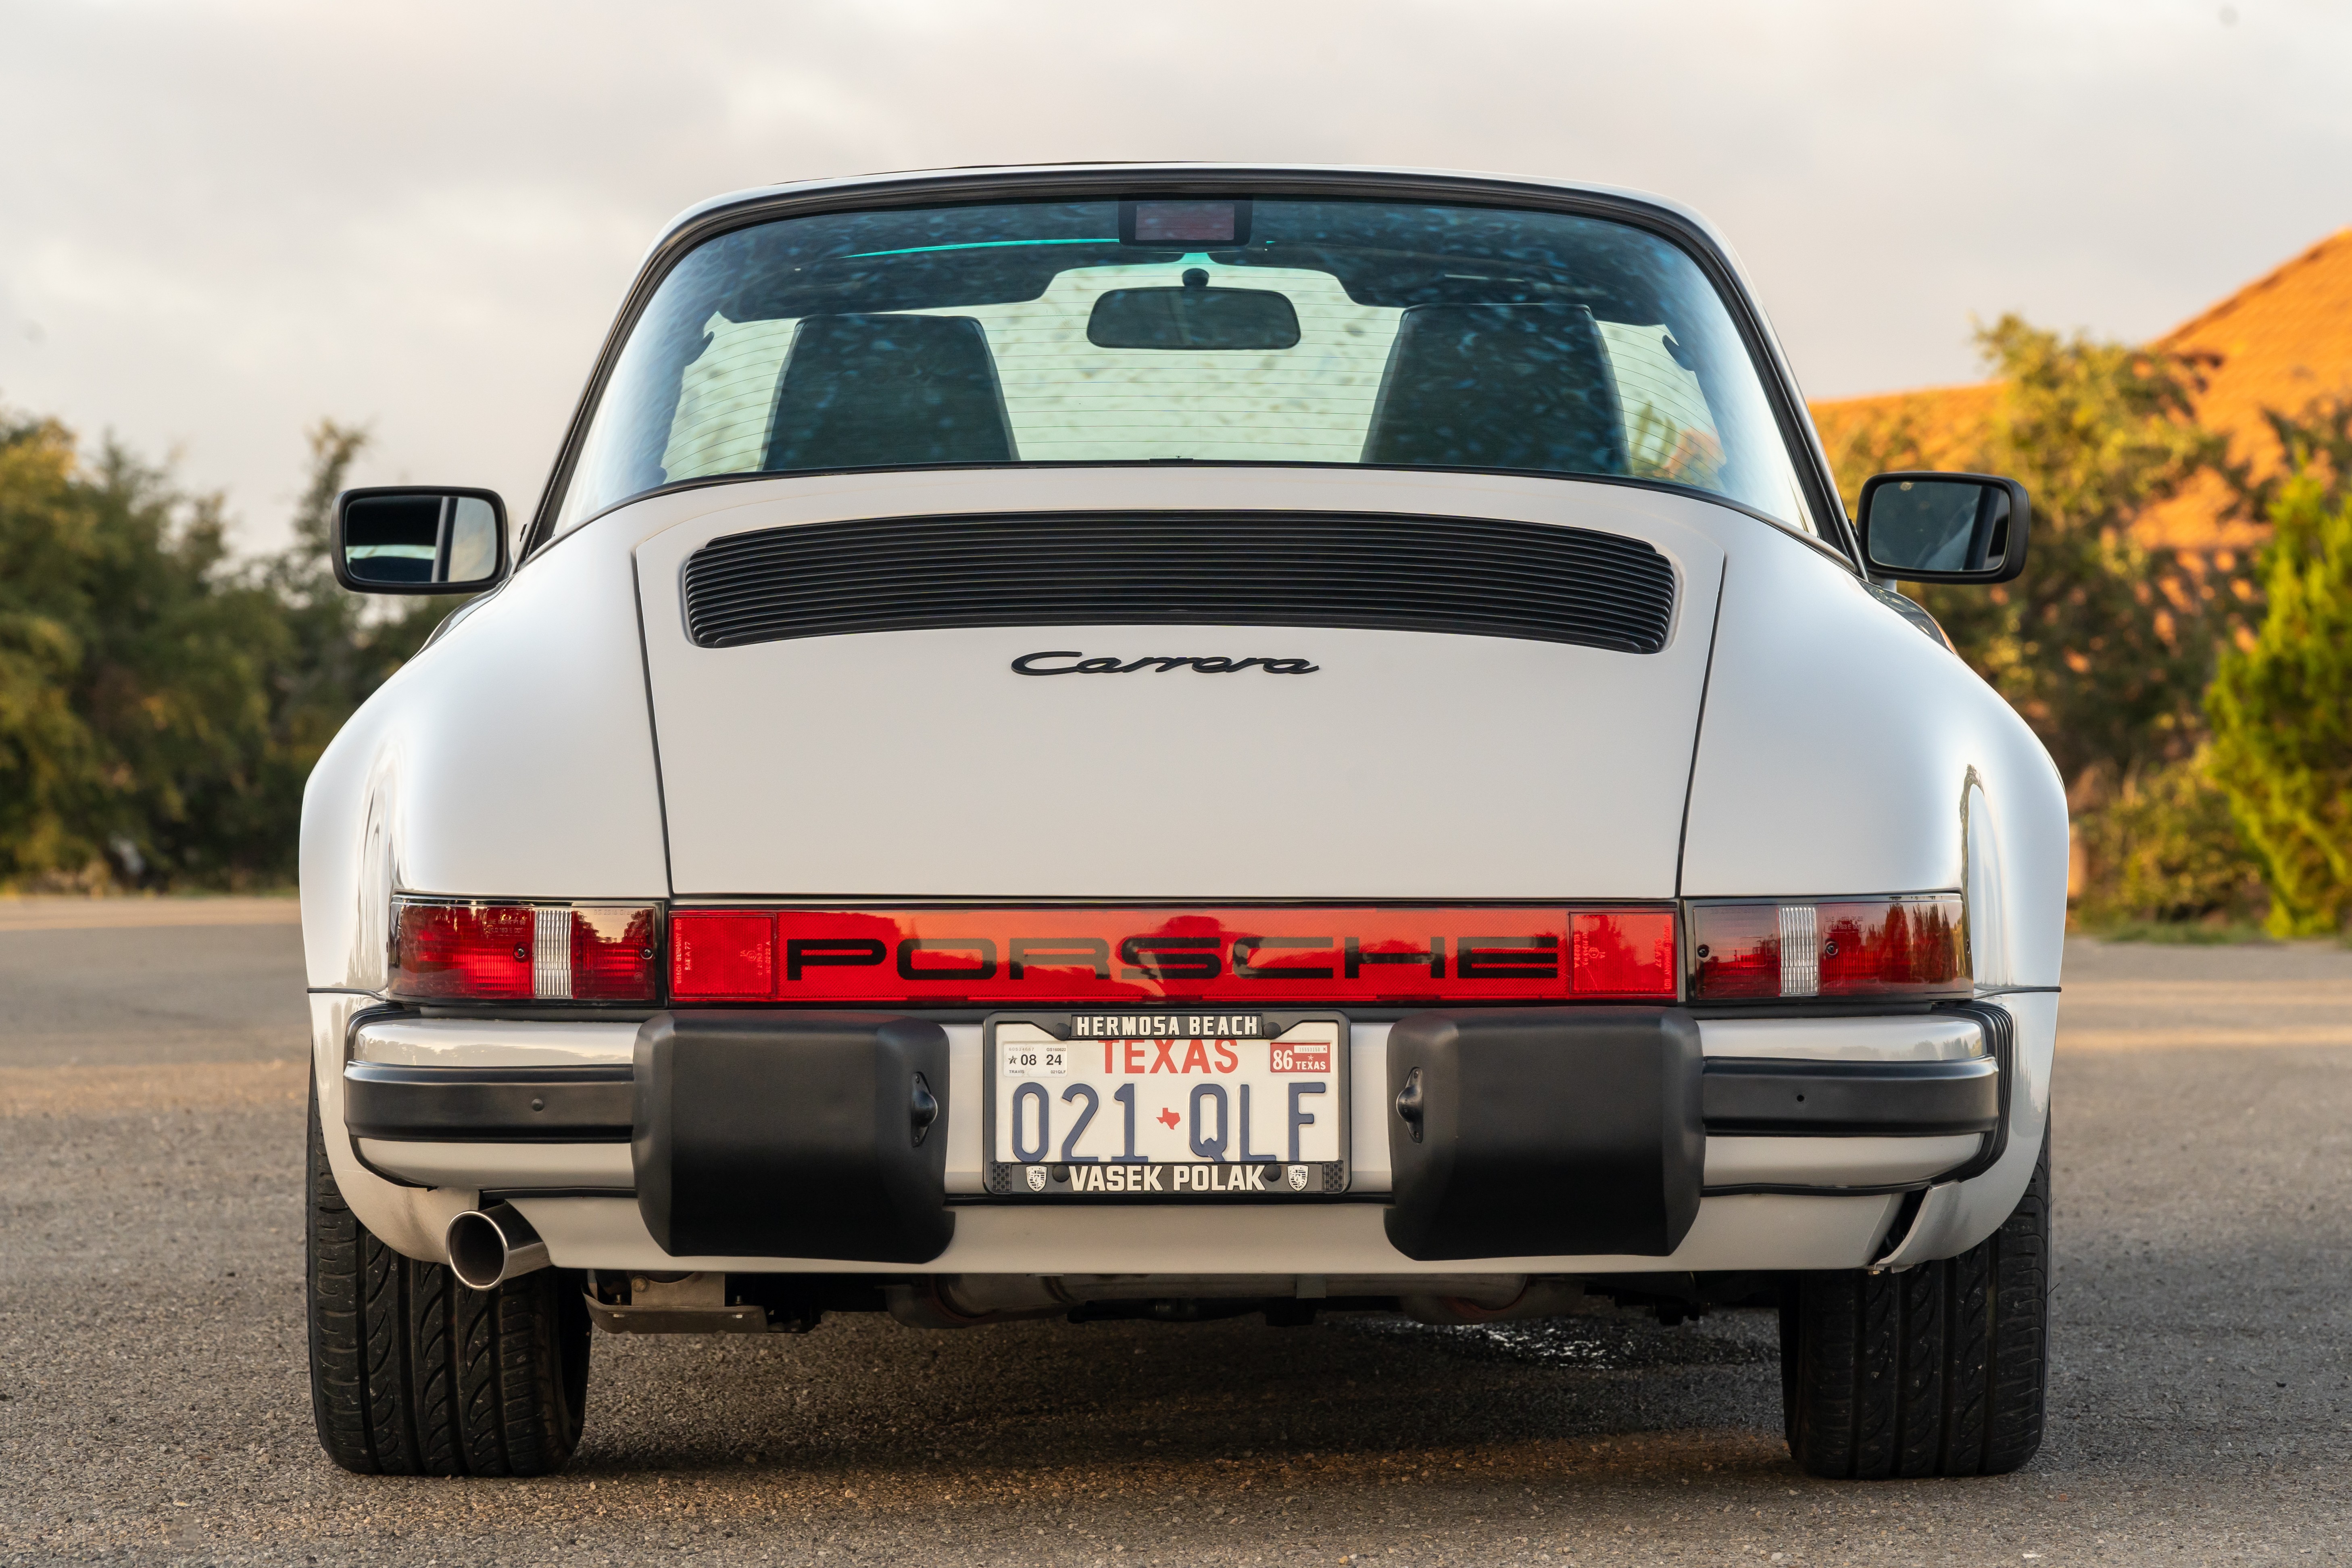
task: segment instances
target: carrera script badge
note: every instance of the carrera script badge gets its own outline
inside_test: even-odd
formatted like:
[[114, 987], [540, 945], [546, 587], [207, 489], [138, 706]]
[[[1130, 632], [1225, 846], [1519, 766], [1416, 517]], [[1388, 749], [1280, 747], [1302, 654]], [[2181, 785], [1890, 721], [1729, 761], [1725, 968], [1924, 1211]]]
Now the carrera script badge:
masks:
[[1087, 656], [1077, 650], [1053, 650], [1026, 654], [1011, 661], [1011, 670], [1023, 676], [1048, 676], [1075, 673], [1088, 674], [1133, 673], [1150, 668], [1160, 674], [1184, 668], [1209, 674], [1235, 673], [1254, 667], [1272, 675], [1300, 675], [1317, 672], [1320, 667], [1305, 658], [1289, 658], [1156, 656], [1129, 660], [1115, 656]]

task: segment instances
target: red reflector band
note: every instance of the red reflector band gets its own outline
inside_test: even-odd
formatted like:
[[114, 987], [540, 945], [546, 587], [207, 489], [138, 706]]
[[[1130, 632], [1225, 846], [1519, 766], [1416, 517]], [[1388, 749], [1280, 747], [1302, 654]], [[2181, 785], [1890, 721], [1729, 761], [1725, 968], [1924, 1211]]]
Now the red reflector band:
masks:
[[1696, 903], [1690, 907], [1694, 1000], [1711, 1002], [1750, 999], [1966, 996], [1973, 992], [1960, 894], [1944, 893], [1883, 898], [1772, 902]]
[[1359, 1004], [1593, 999], [1673, 1000], [1676, 984], [1674, 912], [1663, 908], [1594, 910], [1512, 906], [1398, 908], [1364, 906], [1266, 910], [1105, 908], [681, 910], [672, 914], [671, 994], [675, 1000], [756, 1000], [826, 1005], [1086, 1005], [1146, 1001]]
[[1676, 959], [1675, 917], [1667, 910], [1577, 910], [1570, 914], [1572, 936], [1572, 992], [1580, 997], [1672, 998], [1675, 994]]
[[656, 1000], [658, 942], [656, 910], [649, 906], [574, 906], [502, 902], [441, 902], [403, 899], [394, 900], [392, 963], [386, 994], [405, 1000], [528, 1000], [645, 1002]]
[[671, 919], [671, 994], [675, 1000], [768, 1000], [773, 998], [775, 923], [773, 914], [677, 910]]

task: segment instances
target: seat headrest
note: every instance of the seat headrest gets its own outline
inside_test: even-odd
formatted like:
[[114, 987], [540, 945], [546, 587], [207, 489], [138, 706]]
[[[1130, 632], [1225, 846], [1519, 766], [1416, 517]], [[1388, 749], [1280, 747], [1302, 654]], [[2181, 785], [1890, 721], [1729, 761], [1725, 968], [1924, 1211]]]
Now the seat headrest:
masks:
[[1403, 310], [1374, 409], [1361, 460], [1372, 464], [1510, 468], [1613, 475], [1629, 471], [1622, 409], [1607, 352], [1590, 309], [1577, 304], [1417, 304]]
[[980, 321], [971, 317], [887, 314], [842, 314], [804, 318], [798, 326], [780, 376], [763, 468], [773, 470], [1013, 461], [1014, 446], [992, 353]]

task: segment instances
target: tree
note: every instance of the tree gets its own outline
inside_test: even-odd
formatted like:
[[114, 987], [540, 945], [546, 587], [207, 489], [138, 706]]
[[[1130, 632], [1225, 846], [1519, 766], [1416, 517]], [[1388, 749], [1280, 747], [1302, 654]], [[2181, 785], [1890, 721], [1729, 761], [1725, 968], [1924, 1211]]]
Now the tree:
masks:
[[53, 422], [0, 422], [0, 880], [82, 865], [96, 858], [100, 847], [88, 837], [81, 809], [100, 771], [98, 740], [70, 700], [69, 688], [84, 659], [79, 584], [90, 541], [72, 480], [77, 465], [70, 435]]
[[2273, 533], [2257, 565], [2265, 611], [2249, 646], [2226, 649], [2205, 701], [2213, 733], [2210, 770], [2227, 795], [2241, 829], [2260, 857], [2272, 897], [2269, 928], [2282, 937], [2339, 931], [2352, 910], [2352, 407], [2338, 406], [2299, 422], [2273, 416], [2292, 461], [2288, 475], [2270, 490]]
[[228, 570], [220, 497], [186, 495], [110, 441], [91, 466], [79, 463], [70, 434], [50, 420], [0, 424], [0, 879], [81, 883], [187, 877], [207, 881], [237, 879], [237, 858], [215, 828], [260, 793], [268, 724], [262, 677], [289, 651], [275, 599]]
[[2031, 559], [2024, 577], [1998, 588], [1912, 588], [1937, 616], [1964, 657], [2021, 711], [2047, 745], [2071, 787], [2095, 773], [2113, 784], [2190, 749], [2212, 657], [2212, 619], [2229, 601], [2211, 576], [2188, 571], [2174, 552], [2138, 545], [2129, 531], [2137, 513], [2221, 459], [2221, 440], [2196, 425], [2189, 406], [2198, 366], [2179, 356], [2042, 330], [2011, 314], [1977, 334], [1989, 367], [1999, 378], [1990, 395], [1968, 399], [1959, 419], [1938, 424], [1907, 406], [1849, 437], [1837, 455], [1841, 485], [1852, 498], [1869, 473], [1904, 468], [1974, 468], [2020, 479], [2032, 497]]
[[454, 605], [446, 598], [395, 600], [391, 613], [335, 585], [326, 555], [332, 502], [367, 435], [326, 420], [310, 431], [311, 468], [287, 550], [241, 566], [227, 555], [222, 498], [179, 491], [165, 470], [146, 466], [110, 441], [89, 464], [60, 424], [0, 416], [0, 886], [101, 887], [110, 884], [236, 887], [283, 883], [294, 873], [301, 792], [316, 759], [356, 707], [416, 651]]
[[283, 881], [294, 875], [302, 792], [312, 767], [351, 714], [416, 651], [461, 600], [439, 597], [379, 599], [351, 594], [335, 582], [330, 560], [334, 500], [372, 437], [365, 428], [322, 418], [308, 431], [309, 474], [290, 521], [293, 539], [285, 549], [253, 564], [243, 580], [274, 604], [285, 634], [280, 654], [263, 673], [267, 735], [256, 765], [256, 787], [240, 796], [209, 801], [211, 830], [229, 861], [255, 876]]

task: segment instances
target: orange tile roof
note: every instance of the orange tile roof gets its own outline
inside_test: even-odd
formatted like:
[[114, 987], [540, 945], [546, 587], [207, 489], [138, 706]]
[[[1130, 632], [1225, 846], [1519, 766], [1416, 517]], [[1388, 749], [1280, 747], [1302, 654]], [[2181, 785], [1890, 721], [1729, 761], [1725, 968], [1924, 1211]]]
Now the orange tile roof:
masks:
[[[2352, 227], [2339, 231], [2158, 339], [2154, 346], [2210, 359], [2195, 406], [2203, 424], [2228, 436], [2231, 460], [2249, 464], [2256, 478], [2276, 471], [2283, 458], [2263, 412], [2301, 413], [2316, 399], [2352, 398]], [[1888, 436], [1906, 436], [1930, 464], [1962, 461], [1993, 407], [1997, 382], [1815, 404], [1811, 410], [1833, 460], [1858, 441], [1863, 451], [1883, 450]], [[2137, 531], [2145, 542], [2200, 550], [2242, 546], [2264, 531], [2253, 523], [2224, 519], [2230, 493], [2221, 480], [2210, 476], [2142, 516]]]
[[[1867, 467], [1914, 466], [1934, 468], [1972, 468], [1998, 400], [2000, 383], [1985, 383], [1919, 389], [1812, 405], [1810, 408], [1829, 456], [1843, 473], [1850, 451]], [[1849, 494], [1845, 499], [1850, 507], [1857, 498]]]
[[[2352, 227], [2337, 232], [2160, 338], [2157, 347], [2215, 359], [2195, 404], [2201, 422], [2229, 437], [2231, 461], [2248, 463], [2257, 479], [2278, 471], [2284, 458], [2263, 416], [2265, 409], [2297, 416], [2316, 400], [2352, 397]], [[2137, 528], [2146, 542], [2192, 547], [2233, 543], [2252, 525], [2221, 521], [2228, 494], [2219, 479], [2208, 479], [2145, 514]]]

